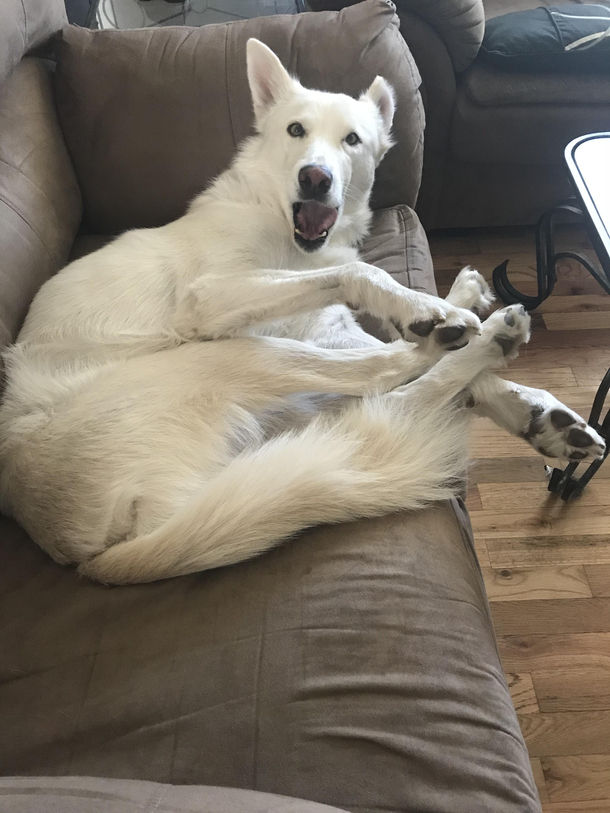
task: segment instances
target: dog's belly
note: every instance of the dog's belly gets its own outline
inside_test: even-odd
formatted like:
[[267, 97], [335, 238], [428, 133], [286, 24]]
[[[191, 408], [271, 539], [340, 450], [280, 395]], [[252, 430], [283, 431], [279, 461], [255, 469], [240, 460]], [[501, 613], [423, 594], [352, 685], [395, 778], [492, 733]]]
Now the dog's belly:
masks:
[[260, 325], [250, 331], [248, 335], [270, 336], [280, 338], [287, 338], [312, 344], [319, 347], [330, 348], [356, 348], [366, 346], [373, 346], [379, 343], [376, 339], [365, 333], [356, 321], [352, 312], [345, 305], [334, 305], [327, 308], [298, 316], [292, 318]]

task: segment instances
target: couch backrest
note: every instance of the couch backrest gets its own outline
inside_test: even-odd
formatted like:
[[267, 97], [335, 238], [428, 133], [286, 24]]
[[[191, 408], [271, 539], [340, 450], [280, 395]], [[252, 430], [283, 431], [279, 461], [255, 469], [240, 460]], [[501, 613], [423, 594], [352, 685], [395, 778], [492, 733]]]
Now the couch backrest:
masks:
[[181, 215], [190, 200], [227, 167], [240, 141], [252, 131], [252, 106], [246, 78], [245, 48], [248, 37], [260, 38], [276, 52], [286, 67], [307, 86], [357, 95], [379, 74], [384, 75], [396, 88], [398, 101], [395, 130], [398, 142], [381, 165], [374, 194], [375, 207], [415, 202], [420, 181], [423, 139], [423, 113], [419, 93], [420, 75], [399, 31], [394, 5], [386, 0], [371, 0], [340, 12], [267, 17], [199, 28], [163, 28], [120, 31], [92, 31], [71, 27], [64, 28], [57, 50], [56, 94], [61, 123], [81, 186], [88, 230], [109, 235], [131, 227], [160, 225]]

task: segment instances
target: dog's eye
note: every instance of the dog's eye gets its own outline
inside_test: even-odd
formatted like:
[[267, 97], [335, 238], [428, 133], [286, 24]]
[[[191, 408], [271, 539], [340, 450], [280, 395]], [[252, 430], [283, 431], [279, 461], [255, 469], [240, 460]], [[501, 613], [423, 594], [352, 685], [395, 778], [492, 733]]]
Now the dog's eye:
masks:
[[288, 126], [287, 131], [290, 136], [296, 138], [305, 136], [305, 130], [300, 122], [293, 122]]
[[351, 132], [346, 136], [345, 140], [348, 145], [353, 146], [357, 145], [357, 144], [361, 143], [361, 140], [357, 133]]

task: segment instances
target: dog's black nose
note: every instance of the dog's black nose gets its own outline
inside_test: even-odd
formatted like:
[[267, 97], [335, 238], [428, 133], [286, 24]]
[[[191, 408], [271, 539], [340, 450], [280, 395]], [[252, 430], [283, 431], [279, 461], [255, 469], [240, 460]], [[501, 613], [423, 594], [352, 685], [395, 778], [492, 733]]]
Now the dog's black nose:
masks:
[[306, 199], [323, 200], [328, 193], [332, 184], [332, 174], [329, 168], [325, 166], [315, 165], [304, 166], [299, 172], [298, 177], [302, 197]]

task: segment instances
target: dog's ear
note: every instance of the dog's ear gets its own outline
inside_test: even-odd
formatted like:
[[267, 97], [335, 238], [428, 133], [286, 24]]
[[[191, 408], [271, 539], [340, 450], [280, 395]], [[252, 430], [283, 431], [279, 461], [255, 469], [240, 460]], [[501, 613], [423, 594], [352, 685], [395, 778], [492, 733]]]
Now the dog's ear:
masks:
[[375, 104], [379, 111], [386, 133], [390, 131], [395, 111], [395, 95], [392, 87], [382, 76], [377, 76], [369, 88], [361, 95], [361, 99], [368, 98]]
[[294, 85], [294, 81], [287, 72], [274, 52], [259, 40], [252, 38], [247, 41], [247, 71], [249, 84], [252, 95], [255, 115], [257, 120], [267, 112], [271, 106], [281, 98], [289, 94]]

